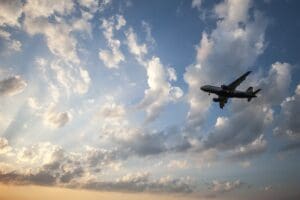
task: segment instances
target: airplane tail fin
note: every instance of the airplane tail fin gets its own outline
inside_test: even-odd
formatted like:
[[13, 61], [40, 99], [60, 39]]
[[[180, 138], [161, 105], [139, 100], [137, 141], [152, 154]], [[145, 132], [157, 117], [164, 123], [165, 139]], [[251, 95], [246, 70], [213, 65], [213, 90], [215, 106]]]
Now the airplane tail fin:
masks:
[[251, 92], [250, 91], [253, 93], [253, 97], [248, 97], [250, 98], [248, 98], [248, 102], [250, 102], [252, 98], [257, 96], [255, 95], [260, 91], [262, 90], [260, 89], [258, 89], [255, 91], [254, 92], [252, 87], [249, 87], [247, 90], [247, 92]]
[[253, 87], [249, 87], [246, 91], [248, 93], [252, 93], [253, 91]]

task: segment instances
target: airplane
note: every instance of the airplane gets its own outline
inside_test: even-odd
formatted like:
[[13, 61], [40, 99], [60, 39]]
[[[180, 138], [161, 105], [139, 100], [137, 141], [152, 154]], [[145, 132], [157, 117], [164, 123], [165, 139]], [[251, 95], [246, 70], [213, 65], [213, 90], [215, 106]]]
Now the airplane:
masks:
[[252, 71], [248, 71], [240, 77], [228, 85], [221, 85], [221, 87], [218, 87], [209, 85], [205, 85], [199, 88], [204, 92], [208, 92], [209, 96], [212, 93], [218, 95], [218, 98], [213, 98], [214, 103], [215, 102], [219, 102], [219, 105], [222, 110], [224, 106], [227, 102], [228, 98], [247, 98], [248, 102], [250, 102], [252, 98], [258, 97], [255, 95], [262, 89], [258, 89], [254, 91], [253, 92], [253, 87], [249, 87], [246, 91], [235, 90], [246, 78], [251, 72]]

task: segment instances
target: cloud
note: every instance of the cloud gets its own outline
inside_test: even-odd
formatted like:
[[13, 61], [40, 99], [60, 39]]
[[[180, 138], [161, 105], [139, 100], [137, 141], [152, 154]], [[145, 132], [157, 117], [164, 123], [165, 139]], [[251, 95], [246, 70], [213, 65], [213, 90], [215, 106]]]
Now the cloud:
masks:
[[[270, 124], [269, 116], [270, 108], [266, 107], [262, 110], [260, 105], [254, 105], [248, 106], [242, 103], [243, 106], [245, 106], [243, 110], [236, 111], [236, 113], [225, 121], [222, 125], [217, 126], [213, 131], [209, 133], [207, 137], [203, 139], [203, 145], [205, 149], [210, 148], [216, 148], [221, 150], [232, 149], [236, 147], [246, 145], [256, 140], [264, 131], [266, 126]], [[258, 144], [262, 140], [257, 140]], [[256, 143], [252, 144], [256, 148]], [[249, 146], [246, 148], [250, 148]]]
[[[264, 42], [264, 38], [267, 22], [260, 12], [254, 10], [253, 17], [250, 17], [250, 10], [252, 6], [250, 1], [245, 1], [242, 5], [238, 2], [230, 0], [227, 0], [216, 5], [213, 11], [217, 20], [217, 26], [210, 34], [203, 32], [199, 46], [196, 47], [197, 55], [196, 64], [191, 65], [186, 68], [186, 73], [184, 74], [184, 78], [189, 87], [187, 96], [187, 100], [190, 108], [187, 117], [187, 130], [194, 132], [200, 129], [205, 120], [206, 113], [210, 106], [211, 102], [210, 98], [205, 94], [199, 90], [199, 86], [206, 84], [222, 84], [246, 70], [253, 65], [258, 56], [262, 54], [265, 46]], [[227, 50], [231, 48], [231, 52]]]
[[147, 47], [145, 43], [139, 45], [137, 42], [137, 37], [135, 33], [134, 33], [132, 28], [129, 28], [129, 30], [125, 32], [126, 38], [127, 38], [127, 42], [126, 42], [128, 46], [130, 53], [131, 53], [136, 56], [137, 56], [138, 59], [140, 59], [148, 52]]
[[7, 139], [5, 138], [0, 137], [0, 155], [3, 154], [5, 154], [9, 152], [9, 150], [10, 152], [12, 148], [8, 143]]
[[74, 9], [74, 5], [73, 1], [64, 0], [60, 1], [61, 0], [56, 0], [48, 2], [46, 2], [42, 0], [31, 0], [25, 3], [24, 10], [27, 15], [29, 15], [34, 18], [41, 17], [47, 17], [53, 14], [57, 13], [63, 15], [70, 14], [73, 9]]
[[60, 60], [56, 60], [58, 61], [53, 61], [50, 66], [54, 73], [55, 73], [58, 83], [64, 87], [67, 95], [69, 95], [71, 91], [76, 94], [81, 94], [79, 95], [85, 94], [88, 90], [90, 85], [91, 79], [89, 75], [89, 72], [83, 67], [74, 67], [74, 65], [64, 62]]
[[7, 50], [8, 48], [8, 50], [17, 51], [21, 51], [21, 49], [22, 43], [18, 40], [13, 39], [11, 38], [11, 34], [8, 32], [1, 29], [0, 30], [0, 38], [2, 38], [5, 40], [3, 41], [5, 45], [6, 47], [7, 45], [7, 49], [4, 49]]
[[0, 180], [2, 183], [25, 184], [47, 185], [58, 186], [62, 186], [67, 183], [70, 183], [72, 179], [77, 178], [82, 176], [83, 170], [79, 162], [75, 160], [69, 155], [60, 147], [47, 142], [35, 144], [29, 147], [24, 147], [20, 149], [15, 149], [17, 157], [17, 167], [10, 166], [13, 169], [9, 169], [5, 171], [1, 171], [0, 176]]
[[[177, 79], [176, 72], [174, 68], [165, 68], [162, 64], [159, 57], [153, 56], [150, 60], [146, 60], [144, 57], [148, 52], [148, 46], [144, 43], [138, 44], [137, 40], [137, 36], [133, 29], [129, 28], [125, 33], [127, 39], [127, 43], [130, 53], [134, 55], [139, 64], [145, 67], [147, 71], [148, 80], [147, 80], [149, 88], [144, 91], [144, 97], [137, 107], [140, 109], [145, 109], [147, 114], [146, 123], [149, 123], [153, 121], [159, 116], [163, 109], [165, 105], [171, 102], [176, 102], [183, 96], [183, 92], [181, 88], [171, 85], [170, 81], [176, 81]], [[150, 31], [150, 29], [147, 30]]]
[[241, 187], [242, 185], [243, 184], [239, 181], [241, 180], [237, 180], [230, 182], [232, 181], [222, 181], [214, 180], [210, 185], [210, 189], [215, 193], [219, 194], [223, 193], [230, 192]]
[[51, 126], [58, 128], [62, 127], [69, 122], [70, 118], [70, 114], [67, 112], [61, 112], [49, 111], [49, 113], [48, 111], [44, 117], [45, 122]]
[[189, 177], [185, 178], [172, 178], [169, 176], [162, 177], [158, 179], [153, 179], [155, 180], [150, 179], [150, 174], [147, 172], [139, 172], [132, 174], [127, 174], [113, 182], [105, 182], [89, 181], [82, 187], [87, 189], [102, 190], [119, 191], [142, 192], [156, 192], [179, 193], [189, 193], [193, 191], [190, 181]]
[[20, 76], [13, 76], [11, 77], [10, 77], [0, 81], [0, 95], [9, 96], [13, 96], [18, 94], [22, 92], [26, 88], [27, 84]]
[[[152, 192], [189, 193], [193, 191], [192, 183], [190, 177], [172, 178], [169, 176], [165, 176], [154, 179], [152, 179], [149, 172], [128, 173], [114, 180], [104, 181], [97, 176], [97, 174], [114, 166], [117, 160], [122, 158], [118, 157], [117, 151], [90, 147], [85, 148], [85, 151], [75, 152], [67, 152], [61, 147], [47, 142], [43, 142], [28, 146], [13, 149], [16, 160], [14, 165], [0, 165], [0, 182], [4, 183], [32, 185], [30, 184], [41, 185], [56, 186], [99, 190], [139, 192]], [[8, 141], [2, 138], [0, 141], [1, 149], [8, 147]]]
[[89, 167], [96, 168], [102, 167], [105, 165], [111, 164], [114, 160], [116, 160], [118, 155], [116, 154], [119, 153], [114, 150], [98, 149], [100, 148], [87, 147], [86, 151], [84, 154], [84, 158]]
[[22, 12], [23, 2], [19, 0], [2, 0], [0, 3], [0, 26], [20, 26], [18, 19], [21, 17]]
[[97, 115], [97, 119], [101, 124], [99, 132], [101, 140], [109, 142], [113, 142], [114, 146], [119, 149], [118, 154], [122, 157], [127, 157], [135, 155], [143, 157], [148, 156], [155, 155], [170, 151], [175, 152], [180, 152], [185, 151], [191, 147], [190, 143], [182, 136], [180, 131], [176, 128], [171, 128], [167, 130], [159, 131], [151, 130], [137, 125], [133, 125], [130, 120], [129, 122], [130, 117], [127, 109], [121, 104], [116, 103], [114, 99], [109, 99], [107, 102], [103, 103], [99, 110], [99, 114]]
[[259, 84], [259, 87], [263, 89], [261, 97], [266, 103], [273, 105], [277, 105], [281, 103], [288, 94], [288, 90], [291, 82], [291, 65], [288, 63], [284, 63], [277, 62], [273, 63], [270, 69], [266, 78], [262, 78], [262, 79]]
[[187, 168], [188, 164], [186, 160], [181, 160], [183, 161], [179, 160], [172, 160], [168, 163], [167, 167], [171, 169], [183, 169]]
[[202, 3], [203, 3], [202, 0], [193, 0], [192, 3], [192, 8], [196, 8], [200, 10]]
[[114, 34], [115, 30], [120, 30], [124, 25], [125, 27], [126, 21], [123, 16], [117, 15], [107, 19], [103, 19], [102, 24], [101, 26], [103, 30], [103, 34], [107, 42], [107, 44], [110, 49], [111, 50], [105, 50], [101, 49], [99, 53], [99, 59], [103, 61], [104, 65], [109, 68], [117, 68], [120, 66], [118, 66], [121, 62], [125, 61], [125, 58], [123, 54], [120, 49], [121, 44], [120, 40], [114, 38]]
[[62, 22], [60, 23], [50, 23], [47, 18], [31, 18], [31, 16], [26, 16], [25, 18], [24, 25], [25, 29], [30, 35], [41, 34], [45, 35], [47, 45], [50, 51], [55, 55], [66, 61], [76, 64], [80, 63], [76, 50], [77, 40], [71, 35], [72, 27], [67, 24]]
[[[265, 77], [261, 75], [256, 75], [254, 82], [258, 83], [258, 88], [262, 88], [261, 96], [254, 100], [255, 102], [250, 104], [244, 101], [232, 101], [231, 107], [229, 108], [232, 113], [229, 117], [218, 117], [214, 127], [207, 135], [199, 139], [200, 143], [195, 145], [201, 150], [214, 149], [225, 151], [223, 150], [229, 150], [227, 153], [227, 159], [246, 162], [249, 159], [259, 155], [265, 152], [267, 148], [267, 142], [264, 137], [265, 132], [274, 120], [274, 116], [275, 114], [272, 106], [278, 105], [278, 102], [282, 101], [287, 92], [288, 88], [290, 84], [289, 80], [290, 74], [290, 65], [287, 63], [282, 63], [276, 62], [271, 66], [269, 71]], [[270, 90], [263, 88], [271, 88]]]
[[263, 137], [263, 135], [261, 135], [258, 137], [252, 142], [246, 145], [242, 146], [236, 148], [230, 153], [229, 158], [233, 160], [238, 160], [247, 159], [258, 155], [266, 151], [267, 146], [267, 142]]
[[299, 106], [300, 104], [300, 85], [297, 85], [294, 96], [288, 97], [281, 103], [281, 109], [279, 119], [279, 124], [273, 131], [275, 135], [281, 135], [285, 136], [293, 141], [299, 141], [300, 137], [300, 121], [298, 117], [297, 117], [300, 110]]
[[176, 102], [181, 98], [183, 94], [182, 90], [178, 87], [172, 86], [167, 80], [167, 75], [166, 71], [164, 67], [161, 63], [159, 57], [152, 57], [152, 59], [146, 63], [146, 67], [148, 79], [148, 84], [149, 88], [145, 90], [145, 94], [143, 99], [138, 106], [140, 109], [145, 109], [147, 113], [147, 117], [146, 122], [150, 122], [156, 119], [159, 115], [166, 104], [172, 101]]

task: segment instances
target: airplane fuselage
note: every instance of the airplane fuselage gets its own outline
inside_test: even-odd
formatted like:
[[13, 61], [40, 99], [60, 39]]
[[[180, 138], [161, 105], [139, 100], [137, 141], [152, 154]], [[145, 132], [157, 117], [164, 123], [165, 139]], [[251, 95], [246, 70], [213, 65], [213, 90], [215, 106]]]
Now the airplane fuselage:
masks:
[[234, 91], [223, 89], [225, 88], [219, 87], [208, 85], [204, 85], [206, 86], [202, 86], [201, 89], [202, 90], [206, 92], [216, 94], [216, 95], [225, 97], [230, 98], [251, 98], [256, 97], [256, 95], [252, 93], [238, 90], [232, 90]]

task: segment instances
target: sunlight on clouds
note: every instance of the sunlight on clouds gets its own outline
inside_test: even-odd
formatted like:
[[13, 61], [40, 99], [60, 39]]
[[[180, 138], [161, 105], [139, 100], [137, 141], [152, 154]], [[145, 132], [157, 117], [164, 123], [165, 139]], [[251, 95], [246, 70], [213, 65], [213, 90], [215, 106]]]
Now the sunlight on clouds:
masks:
[[146, 108], [147, 116], [146, 122], [150, 122], [156, 119], [159, 115], [162, 110], [163, 106], [165, 106], [170, 100], [177, 101], [182, 97], [183, 93], [181, 89], [177, 87], [172, 86], [167, 80], [167, 76], [166, 71], [159, 58], [157, 57], [152, 57], [152, 59], [147, 63], [146, 67], [148, 79], [148, 84], [149, 88], [145, 90], [145, 95], [143, 99], [139, 104], [139, 108]]
[[107, 40], [107, 44], [110, 49], [111, 50], [105, 50], [101, 49], [99, 53], [99, 59], [101, 59], [106, 67], [111, 68], [116, 68], [120, 67], [118, 66], [121, 62], [125, 61], [125, 58], [123, 54], [120, 49], [121, 44], [120, 40], [114, 38], [114, 34], [115, 30], [119, 30], [120, 29], [124, 26], [126, 25], [126, 21], [123, 16], [117, 15], [117, 16], [109, 18], [108, 20], [104, 19], [103, 18], [102, 24], [103, 34], [106, 40]]

